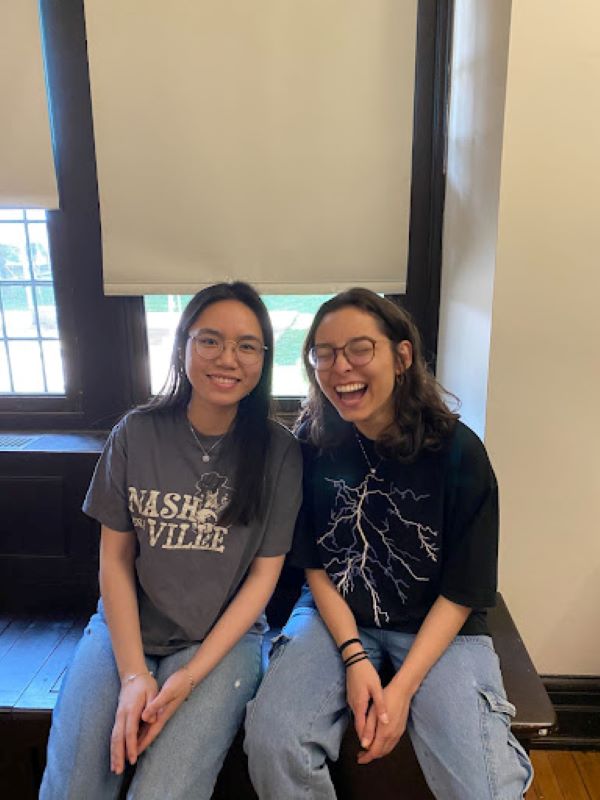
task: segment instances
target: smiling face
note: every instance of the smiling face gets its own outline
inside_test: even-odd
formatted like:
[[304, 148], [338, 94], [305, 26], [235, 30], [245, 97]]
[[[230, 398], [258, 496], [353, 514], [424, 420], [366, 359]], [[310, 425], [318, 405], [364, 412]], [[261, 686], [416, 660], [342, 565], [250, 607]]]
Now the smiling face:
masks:
[[328, 370], [315, 369], [315, 376], [320, 388], [344, 420], [354, 423], [365, 436], [374, 439], [392, 422], [394, 413], [393, 391], [396, 379], [412, 362], [412, 350], [409, 341], [403, 341], [394, 346], [381, 329], [375, 316], [354, 306], [348, 306], [324, 315], [315, 333], [314, 342], [315, 346], [327, 344], [335, 348], [344, 347], [349, 341], [358, 337], [366, 337], [375, 341], [373, 360], [363, 366], [353, 366], [347, 359], [342, 350], [338, 350], [334, 364]]
[[[212, 304], [199, 314], [187, 330], [190, 337], [200, 337], [205, 342], [225, 341], [224, 350], [213, 359], [204, 358], [196, 352], [193, 339], [188, 337], [185, 354], [185, 370], [192, 387], [192, 393], [188, 409], [188, 415], [194, 426], [204, 433], [221, 433], [228, 429], [235, 416], [239, 402], [254, 389], [260, 380], [263, 364], [262, 347], [264, 343], [260, 323], [254, 312], [239, 300], [222, 300]], [[244, 347], [246, 343], [261, 348], [261, 354], [256, 363], [246, 364], [238, 358], [239, 347]]]

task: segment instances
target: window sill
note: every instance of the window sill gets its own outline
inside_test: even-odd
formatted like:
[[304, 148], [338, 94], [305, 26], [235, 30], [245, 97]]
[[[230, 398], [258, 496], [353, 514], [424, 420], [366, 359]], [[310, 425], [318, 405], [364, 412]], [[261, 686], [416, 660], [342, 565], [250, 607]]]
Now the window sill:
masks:
[[0, 432], [0, 453], [86, 453], [97, 454], [101, 453], [107, 436], [107, 432], [89, 431], [43, 432], [36, 431], [11, 430]]

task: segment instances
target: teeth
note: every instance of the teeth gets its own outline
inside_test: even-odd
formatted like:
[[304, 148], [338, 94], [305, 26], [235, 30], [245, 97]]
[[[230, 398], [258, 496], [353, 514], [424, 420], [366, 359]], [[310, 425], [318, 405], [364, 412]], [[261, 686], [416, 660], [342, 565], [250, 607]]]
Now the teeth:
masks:
[[224, 377], [218, 376], [211, 376], [212, 380], [219, 384], [229, 386], [237, 383], [237, 379], [233, 378]]
[[351, 384], [342, 385], [335, 387], [336, 392], [341, 393], [346, 393], [358, 391], [365, 388], [367, 384], [361, 383], [355, 383]]

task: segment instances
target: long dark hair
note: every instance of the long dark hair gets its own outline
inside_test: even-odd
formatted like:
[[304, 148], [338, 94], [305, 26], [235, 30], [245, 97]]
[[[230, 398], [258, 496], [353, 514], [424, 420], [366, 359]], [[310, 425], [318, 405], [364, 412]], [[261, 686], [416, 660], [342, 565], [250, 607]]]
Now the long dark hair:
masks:
[[263, 366], [259, 382], [252, 392], [240, 401], [234, 424], [228, 437], [233, 445], [234, 467], [233, 484], [235, 488], [231, 502], [220, 519], [221, 524], [239, 523], [244, 525], [264, 515], [266, 505], [265, 486], [265, 473], [262, 465], [266, 465], [269, 446], [269, 431], [268, 420], [271, 408], [271, 394], [273, 363], [273, 331], [268, 311], [255, 289], [245, 282], [218, 283], [203, 289], [192, 298], [183, 311], [176, 330], [169, 371], [164, 385], [160, 392], [147, 403], [136, 410], [143, 413], [169, 413], [186, 410], [191, 398], [192, 388], [185, 369], [185, 352], [190, 328], [198, 316], [212, 304], [225, 300], [236, 300], [247, 306], [257, 317], [267, 349], [264, 354]]
[[381, 331], [395, 345], [406, 339], [412, 345], [412, 364], [404, 368], [393, 389], [394, 419], [376, 440], [376, 448], [380, 455], [410, 462], [424, 449], [437, 450], [451, 432], [459, 415], [451, 411], [444, 401], [443, 395], [451, 396], [437, 381], [426, 365], [419, 331], [408, 312], [371, 291], [359, 286], [340, 293], [323, 304], [316, 313], [303, 345], [303, 358], [309, 381], [308, 397], [297, 425], [307, 429], [311, 441], [319, 447], [332, 446], [339, 443], [349, 427], [322, 392], [317, 382], [314, 369], [308, 360], [308, 354], [315, 341], [315, 334], [325, 315], [347, 307], [354, 307], [370, 314], [376, 321]]

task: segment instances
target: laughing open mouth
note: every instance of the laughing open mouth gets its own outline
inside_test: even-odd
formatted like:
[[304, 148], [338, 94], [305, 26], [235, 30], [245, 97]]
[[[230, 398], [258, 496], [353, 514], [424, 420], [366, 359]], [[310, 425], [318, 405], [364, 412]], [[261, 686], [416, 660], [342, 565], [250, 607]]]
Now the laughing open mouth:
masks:
[[359, 400], [366, 392], [367, 388], [367, 384], [357, 382], [334, 387], [337, 395], [342, 401]]

